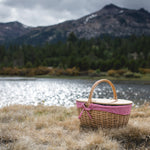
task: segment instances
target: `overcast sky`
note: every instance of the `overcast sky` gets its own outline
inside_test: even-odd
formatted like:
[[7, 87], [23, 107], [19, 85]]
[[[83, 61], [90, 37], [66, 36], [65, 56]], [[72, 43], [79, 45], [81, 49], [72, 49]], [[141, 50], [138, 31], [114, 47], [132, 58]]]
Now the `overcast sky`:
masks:
[[0, 0], [0, 22], [3, 22], [18, 21], [26, 25], [31, 26], [43, 26], [56, 24], [62, 22], [66, 20], [76, 19], [101, 9], [103, 7], [108, 4], [112, 3], [121, 7], [127, 7], [125, 8], [135, 9], [144, 8], [150, 12], [150, 0]]

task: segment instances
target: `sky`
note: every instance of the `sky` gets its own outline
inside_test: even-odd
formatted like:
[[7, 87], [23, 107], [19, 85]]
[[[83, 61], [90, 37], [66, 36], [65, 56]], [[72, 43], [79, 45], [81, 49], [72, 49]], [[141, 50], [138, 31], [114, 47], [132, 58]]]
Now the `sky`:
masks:
[[28, 26], [43, 26], [52, 25], [68, 20], [77, 19], [84, 16], [99, 10], [103, 8], [106, 5], [111, 4], [111, 3], [121, 7], [132, 9], [138, 9], [143, 8], [150, 12], [150, 0], [0, 0], [0, 22], [5, 22], [18, 21]]

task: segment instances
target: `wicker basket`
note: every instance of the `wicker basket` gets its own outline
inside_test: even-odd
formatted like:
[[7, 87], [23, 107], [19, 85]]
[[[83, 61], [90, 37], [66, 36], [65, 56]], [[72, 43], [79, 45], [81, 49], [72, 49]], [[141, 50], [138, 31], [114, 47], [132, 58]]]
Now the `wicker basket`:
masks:
[[[98, 80], [92, 87], [90, 92], [88, 100], [86, 99], [78, 99], [76, 100], [77, 106], [80, 122], [80, 126], [85, 127], [100, 128], [98, 127], [105, 128], [118, 128], [127, 125], [129, 118], [132, 105], [132, 101], [117, 99], [117, 96], [116, 91], [114, 86], [110, 81], [106, 79], [101, 79], [103, 80]], [[93, 92], [96, 86], [102, 82], [106, 82], [112, 87], [114, 98], [112, 99], [92, 99]]]

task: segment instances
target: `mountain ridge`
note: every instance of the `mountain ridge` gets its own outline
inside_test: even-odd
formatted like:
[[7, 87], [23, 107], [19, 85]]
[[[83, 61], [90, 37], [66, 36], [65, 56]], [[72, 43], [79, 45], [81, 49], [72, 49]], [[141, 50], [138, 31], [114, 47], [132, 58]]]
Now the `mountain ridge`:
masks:
[[8, 41], [6, 42], [14, 40], [19, 37], [25, 34], [30, 31], [31, 31], [32, 27], [31, 27], [24, 25], [21, 23], [17, 21], [12, 21], [14, 22], [0, 23], [0, 30], [1, 28], [0, 33], [0, 43], [6, 43], [4, 42]]
[[[8, 41], [12, 41], [15, 42], [35, 45], [39, 44], [43, 44], [47, 42], [51, 43], [49, 42], [65, 41], [70, 33], [72, 32], [79, 38], [84, 38], [88, 39], [98, 37], [105, 34], [118, 37], [129, 36], [133, 34], [138, 35], [150, 35], [150, 13], [144, 9], [142, 8], [138, 10], [123, 8], [117, 6], [113, 4], [112, 4], [104, 6], [102, 9], [87, 15], [75, 20], [70, 20], [54, 25], [48, 26], [30, 27], [26, 27], [22, 24], [18, 22], [15, 23], [18, 24], [18, 31], [13, 24], [12, 26], [17, 30], [11, 30], [10, 34], [6, 29], [2, 32], [1, 30], [0, 33], [0, 43]], [[15, 32], [14, 36], [12, 35], [14, 32], [12, 31], [16, 31]], [[0, 22], [0, 26], [1, 28], [1, 24]], [[6, 35], [3, 33], [7, 33]], [[7, 38], [7, 34], [9, 35]]]

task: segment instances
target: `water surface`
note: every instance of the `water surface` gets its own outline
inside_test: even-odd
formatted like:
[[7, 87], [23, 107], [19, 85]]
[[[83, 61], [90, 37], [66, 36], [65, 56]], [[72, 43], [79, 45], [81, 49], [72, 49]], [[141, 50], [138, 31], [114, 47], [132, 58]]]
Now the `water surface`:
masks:
[[[76, 99], [81, 98], [88, 98], [91, 88], [95, 81], [95, 80], [72, 79], [57, 79], [33, 78], [11, 77], [0, 77], [0, 107], [12, 104], [31, 104], [36, 105], [42, 103], [46, 105], [70, 106], [74, 106], [75, 104]], [[137, 105], [142, 104], [147, 101], [150, 102], [150, 84], [146, 84], [149, 82], [133, 81], [112, 81], [116, 88], [116, 91], [119, 99], [126, 99], [131, 100]], [[94, 91], [93, 98], [111, 98], [113, 97], [113, 93], [110, 86], [106, 83], [102, 83], [96, 87]]]

